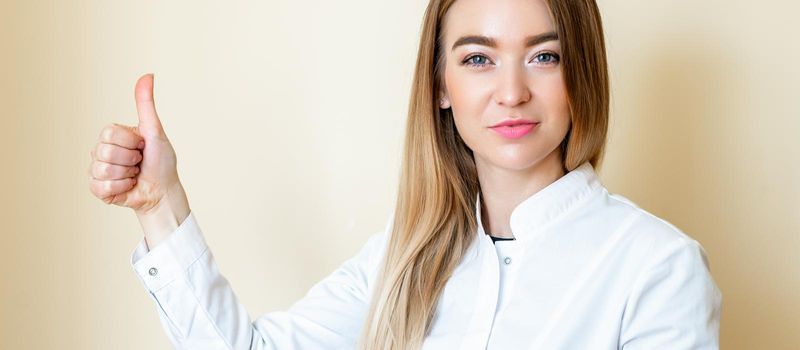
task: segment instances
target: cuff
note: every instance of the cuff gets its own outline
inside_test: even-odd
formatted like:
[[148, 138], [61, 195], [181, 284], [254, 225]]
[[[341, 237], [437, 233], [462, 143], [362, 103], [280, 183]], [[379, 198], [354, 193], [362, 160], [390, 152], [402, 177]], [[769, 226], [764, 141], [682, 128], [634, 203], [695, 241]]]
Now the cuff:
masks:
[[163, 241], [150, 251], [143, 237], [131, 255], [131, 266], [145, 287], [151, 292], [155, 292], [181, 276], [208, 248], [198, 224], [192, 211], [178, 228]]

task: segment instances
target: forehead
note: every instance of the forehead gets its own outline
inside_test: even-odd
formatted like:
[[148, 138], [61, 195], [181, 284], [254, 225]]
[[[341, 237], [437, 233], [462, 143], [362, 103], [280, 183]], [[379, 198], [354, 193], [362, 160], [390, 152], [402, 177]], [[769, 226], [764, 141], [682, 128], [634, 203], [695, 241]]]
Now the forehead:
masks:
[[523, 45], [526, 37], [556, 30], [555, 29], [547, 5], [544, 0], [456, 0], [448, 10], [443, 21], [444, 39], [448, 48], [459, 36], [470, 35], [481, 35], [496, 38], [500, 46], [509, 45]]

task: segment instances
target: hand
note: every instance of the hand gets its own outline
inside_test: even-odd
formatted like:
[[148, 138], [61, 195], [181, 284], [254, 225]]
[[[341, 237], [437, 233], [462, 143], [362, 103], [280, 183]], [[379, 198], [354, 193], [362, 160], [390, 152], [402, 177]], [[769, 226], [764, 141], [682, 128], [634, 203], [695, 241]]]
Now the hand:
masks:
[[139, 124], [135, 126], [127, 126], [114, 123], [104, 128], [100, 136], [100, 140], [90, 153], [92, 158], [89, 170], [89, 184], [91, 192], [106, 203], [132, 208], [136, 213], [144, 232], [146, 242], [150, 249], [166, 239], [190, 213], [188, 200], [177, 173], [177, 162], [174, 150], [164, 131], [155, 109], [153, 94], [153, 74], [146, 74], [138, 80], [135, 89], [135, 97]]

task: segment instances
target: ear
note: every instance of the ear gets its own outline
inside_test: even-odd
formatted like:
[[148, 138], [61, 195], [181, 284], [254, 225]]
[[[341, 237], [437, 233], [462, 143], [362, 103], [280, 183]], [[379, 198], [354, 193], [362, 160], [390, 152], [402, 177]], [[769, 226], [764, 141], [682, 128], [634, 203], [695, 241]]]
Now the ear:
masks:
[[438, 101], [440, 110], [441, 109], [447, 109], [451, 107], [451, 104], [446, 92], [444, 92], [440, 91]]

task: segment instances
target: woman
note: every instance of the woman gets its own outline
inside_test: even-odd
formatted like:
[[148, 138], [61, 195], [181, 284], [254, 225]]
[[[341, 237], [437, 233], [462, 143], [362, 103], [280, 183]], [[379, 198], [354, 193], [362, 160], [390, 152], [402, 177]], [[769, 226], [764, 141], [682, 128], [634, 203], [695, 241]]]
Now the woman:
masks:
[[189, 206], [175, 169], [175, 155], [156, 115], [152, 94], [152, 76], [141, 77], [136, 87], [139, 127], [113, 125], [104, 131], [93, 155], [91, 189], [102, 200], [135, 209], [146, 235], [132, 257], [132, 265], [156, 303], [163, 325], [175, 347], [191, 349], [536, 349], [717, 349], [721, 294], [711, 276], [703, 247], [683, 232], [604, 188], [596, 174], [605, 145], [609, 98], [608, 77], [600, 14], [593, 0], [457, 0], [431, 0], [425, 14], [408, 119], [401, 179], [395, 213], [384, 231], [371, 236], [360, 252], [315, 286], [288, 310], [266, 314], [252, 322], [218, 269]]

